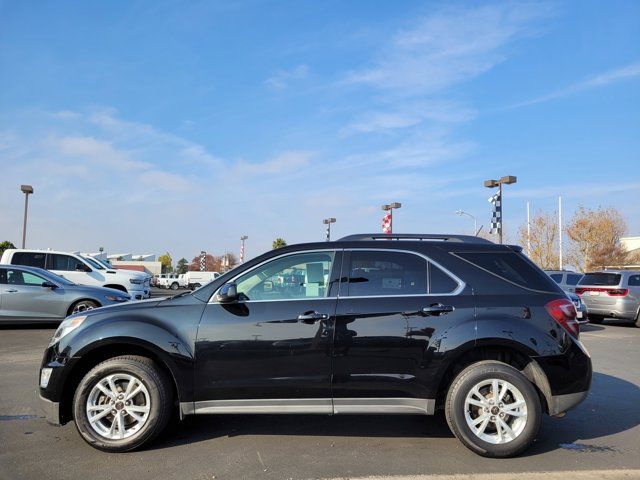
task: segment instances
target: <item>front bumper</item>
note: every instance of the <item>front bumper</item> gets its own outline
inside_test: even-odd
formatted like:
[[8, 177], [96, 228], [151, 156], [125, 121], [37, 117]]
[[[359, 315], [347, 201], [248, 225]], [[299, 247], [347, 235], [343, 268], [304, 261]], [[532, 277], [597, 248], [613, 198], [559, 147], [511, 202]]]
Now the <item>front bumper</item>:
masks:
[[39, 395], [41, 409], [43, 410], [47, 422], [52, 425], [59, 426], [61, 425], [60, 410], [60, 403], [52, 401], [43, 397]]

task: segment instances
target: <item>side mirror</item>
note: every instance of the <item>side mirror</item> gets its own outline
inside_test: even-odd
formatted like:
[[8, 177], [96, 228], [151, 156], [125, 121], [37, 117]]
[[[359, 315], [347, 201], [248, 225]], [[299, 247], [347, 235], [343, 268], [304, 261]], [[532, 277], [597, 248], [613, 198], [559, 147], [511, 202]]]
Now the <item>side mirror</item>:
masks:
[[45, 288], [56, 289], [57, 287], [57, 285], [52, 282], [48, 281], [45, 281], [40, 285]]
[[220, 303], [229, 303], [237, 301], [238, 299], [237, 287], [235, 282], [228, 282], [222, 286], [216, 295], [216, 301]]

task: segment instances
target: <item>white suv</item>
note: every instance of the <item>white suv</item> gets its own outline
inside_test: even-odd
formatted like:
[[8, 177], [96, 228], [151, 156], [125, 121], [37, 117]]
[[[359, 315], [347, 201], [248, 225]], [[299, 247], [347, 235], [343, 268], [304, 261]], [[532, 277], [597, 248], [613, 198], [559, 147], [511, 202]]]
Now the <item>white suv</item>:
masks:
[[142, 300], [148, 293], [148, 280], [147, 275], [128, 272], [124, 273], [117, 270], [110, 270], [97, 267], [95, 262], [91, 262], [80, 255], [71, 253], [47, 250], [8, 249], [3, 253], [0, 264], [21, 265], [32, 266], [46, 269], [69, 280], [78, 284], [104, 287], [116, 289], [128, 293], [132, 300]]

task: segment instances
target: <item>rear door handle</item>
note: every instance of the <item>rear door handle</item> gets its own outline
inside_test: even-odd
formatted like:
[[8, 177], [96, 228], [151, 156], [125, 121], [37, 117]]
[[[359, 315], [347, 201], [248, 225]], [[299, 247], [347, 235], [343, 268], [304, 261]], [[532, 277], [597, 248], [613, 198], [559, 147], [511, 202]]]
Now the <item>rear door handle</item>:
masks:
[[313, 311], [309, 312], [305, 312], [297, 317], [298, 321], [304, 323], [309, 324], [313, 324], [321, 320], [326, 320], [330, 317], [328, 315]]
[[449, 305], [444, 305], [441, 303], [434, 303], [427, 307], [423, 307], [421, 311], [423, 315], [429, 316], [434, 315], [432, 316], [437, 316], [449, 313], [454, 311], [456, 307]]
[[19, 291], [16, 289], [9, 289], [4, 291], [7, 293], [15, 293]]

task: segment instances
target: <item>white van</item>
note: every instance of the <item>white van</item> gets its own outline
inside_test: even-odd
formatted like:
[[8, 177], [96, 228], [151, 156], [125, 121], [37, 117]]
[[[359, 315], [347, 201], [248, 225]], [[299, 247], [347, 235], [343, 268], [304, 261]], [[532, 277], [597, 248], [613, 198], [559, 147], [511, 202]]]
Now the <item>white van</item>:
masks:
[[1, 264], [34, 266], [48, 270], [78, 284], [111, 288], [126, 292], [130, 295], [132, 300], [141, 300], [149, 295], [149, 280], [148, 275], [136, 272], [123, 272], [119, 270], [104, 268], [101, 264], [77, 254], [48, 250], [12, 249], [6, 249], [0, 260]]

